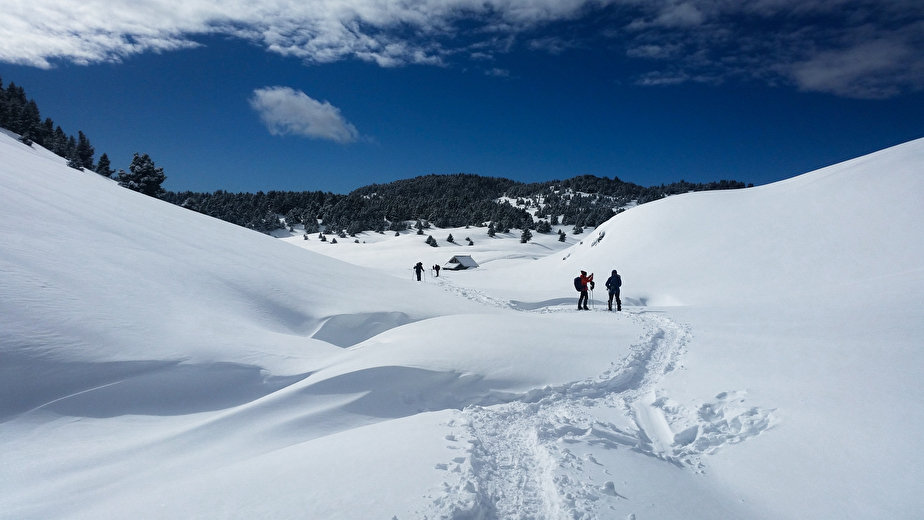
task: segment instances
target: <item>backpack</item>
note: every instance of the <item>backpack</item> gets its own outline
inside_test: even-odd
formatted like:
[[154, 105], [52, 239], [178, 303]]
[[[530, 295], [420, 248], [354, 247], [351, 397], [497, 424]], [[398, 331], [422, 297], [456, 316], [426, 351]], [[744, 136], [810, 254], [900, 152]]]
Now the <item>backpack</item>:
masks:
[[583, 289], [583, 285], [581, 282], [581, 277], [579, 276], [574, 279], [574, 285], [576, 290], [578, 291], [582, 291]]

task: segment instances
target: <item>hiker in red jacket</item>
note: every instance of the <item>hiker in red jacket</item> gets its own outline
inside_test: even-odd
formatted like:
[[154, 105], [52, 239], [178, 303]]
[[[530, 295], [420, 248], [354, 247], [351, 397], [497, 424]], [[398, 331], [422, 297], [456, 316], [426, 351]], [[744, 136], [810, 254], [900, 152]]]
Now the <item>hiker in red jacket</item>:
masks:
[[578, 310], [590, 310], [587, 305], [588, 299], [588, 286], [591, 290], [594, 286], [593, 277], [593, 272], [588, 276], [586, 272], [582, 270], [579, 278], [580, 288], [580, 295], [578, 303]]

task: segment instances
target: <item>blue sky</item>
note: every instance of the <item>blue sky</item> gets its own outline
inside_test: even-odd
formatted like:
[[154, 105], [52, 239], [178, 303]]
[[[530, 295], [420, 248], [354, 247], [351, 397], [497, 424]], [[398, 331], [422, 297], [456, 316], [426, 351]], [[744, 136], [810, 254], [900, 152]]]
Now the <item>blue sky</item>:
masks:
[[726, 179], [765, 184], [924, 136], [924, 3], [905, 0], [757, 0], [745, 3], [716, 0], [404, 0], [351, 0], [246, 2], [242, 0], [151, 0], [140, 5], [128, 0], [8, 0], [14, 7], [0, 11], [0, 78], [23, 86], [42, 111], [71, 135], [83, 130], [100, 153], [107, 152], [115, 168], [126, 169], [134, 152], [148, 153], [169, 177], [163, 187], [176, 191], [324, 190], [345, 193], [360, 186], [428, 174], [471, 173], [535, 182], [590, 173], [648, 185], [684, 180], [698, 182]]

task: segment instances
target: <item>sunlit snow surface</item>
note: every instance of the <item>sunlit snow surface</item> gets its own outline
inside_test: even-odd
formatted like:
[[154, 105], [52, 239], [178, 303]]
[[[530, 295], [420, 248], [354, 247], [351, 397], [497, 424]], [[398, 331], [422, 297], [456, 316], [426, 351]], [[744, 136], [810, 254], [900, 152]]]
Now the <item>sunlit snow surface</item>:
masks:
[[[78, 172], [36, 145], [29, 147], [0, 134], [0, 518], [217, 518], [418, 519], [916, 518], [924, 508], [924, 456], [915, 447], [924, 429], [924, 203], [924, 141], [917, 141], [772, 185], [743, 190], [686, 194], [632, 208], [597, 228], [559, 242], [553, 233], [521, 245], [518, 232], [489, 238], [484, 228], [427, 230], [440, 244], [434, 249], [413, 232], [357, 235], [332, 244], [298, 232], [264, 236], [126, 190], [90, 172]], [[481, 267], [413, 281], [411, 265], [444, 264], [455, 254], [472, 254]], [[578, 312], [571, 280], [582, 270], [595, 273], [594, 310]], [[623, 313], [607, 312], [603, 283], [613, 268], [623, 276]]]

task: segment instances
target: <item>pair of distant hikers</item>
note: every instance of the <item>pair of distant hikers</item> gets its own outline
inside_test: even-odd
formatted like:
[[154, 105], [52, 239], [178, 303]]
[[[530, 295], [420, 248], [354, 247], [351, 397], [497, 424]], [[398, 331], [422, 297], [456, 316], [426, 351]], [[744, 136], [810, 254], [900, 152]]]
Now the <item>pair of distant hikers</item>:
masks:
[[[578, 310], [590, 310], [587, 305], [588, 299], [588, 288], [592, 291], [595, 285], [593, 279], [593, 272], [589, 276], [583, 269], [580, 276], [575, 278], [574, 282], [576, 290], [580, 292], [578, 303]], [[611, 275], [605, 283], [607, 289], [609, 294], [608, 303], [608, 310], [612, 311], [612, 305], [615, 298], [617, 306], [617, 311], [621, 311], [621, 302], [620, 298], [621, 278], [617, 270], [613, 270]]]
[[[421, 275], [424, 271], [424, 266], [423, 268], [422, 262], [418, 262], [413, 268], [416, 274], [417, 281], [421, 281]], [[437, 263], [431, 269], [435, 271], [435, 276], [439, 278], [439, 272], [441, 268]]]

